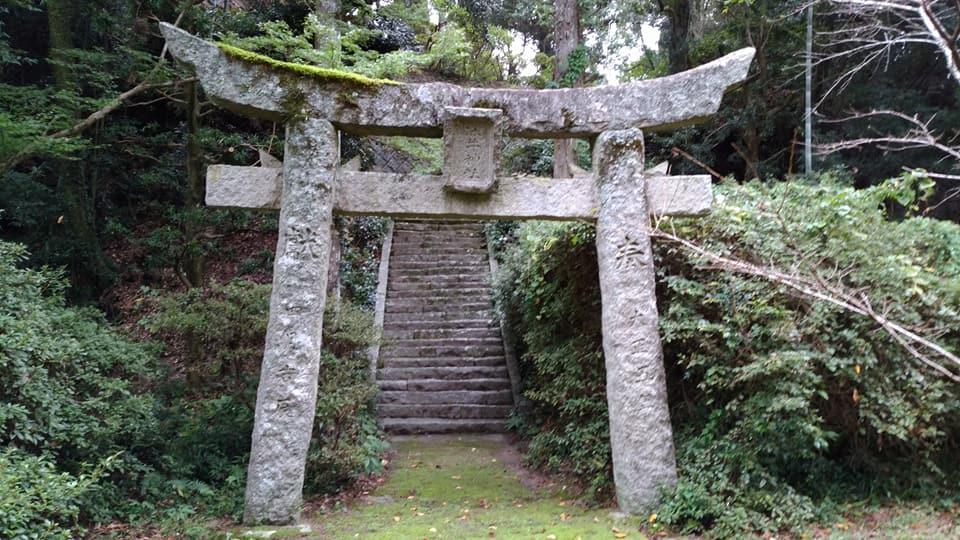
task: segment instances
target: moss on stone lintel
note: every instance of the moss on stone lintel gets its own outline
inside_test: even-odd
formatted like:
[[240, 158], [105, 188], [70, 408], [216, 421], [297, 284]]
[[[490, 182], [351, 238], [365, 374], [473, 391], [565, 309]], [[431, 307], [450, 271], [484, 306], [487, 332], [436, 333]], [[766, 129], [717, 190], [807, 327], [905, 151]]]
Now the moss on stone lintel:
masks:
[[223, 53], [229, 57], [244, 61], [263, 65], [312, 78], [325, 82], [365, 87], [371, 88], [386, 85], [399, 85], [403, 83], [387, 79], [375, 79], [351, 72], [283, 61], [279, 60], [234, 46], [219, 42], [215, 44]]

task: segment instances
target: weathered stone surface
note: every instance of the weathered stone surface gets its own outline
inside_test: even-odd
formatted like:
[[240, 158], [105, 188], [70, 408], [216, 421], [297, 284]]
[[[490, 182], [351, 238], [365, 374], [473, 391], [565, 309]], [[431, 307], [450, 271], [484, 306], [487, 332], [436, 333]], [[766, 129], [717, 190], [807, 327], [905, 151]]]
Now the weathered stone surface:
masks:
[[502, 138], [502, 112], [498, 109], [447, 107], [444, 111], [443, 134], [444, 152], [443, 173], [446, 190], [467, 193], [489, 194], [494, 188]]
[[650, 239], [645, 228], [650, 224], [643, 175], [643, 135], [638, 129], [602, 133], [596, 142], [594, 160], [597, 175], [599, 206], [596, 235], [602, 306], [603, 345], [607, 377], [607, 391], [614, 478], [620, 509], [632, 513], [644, 512], [656, 503], [659, 488], [676, 482], [675, 458], [658, 326], [653, 259]]
[[205, 201], [207, 206], [217, 207], [258, 208], [279, 208], [282, 191], [283, 177], [281, 168], [220, 165], [212, 165], [207, 168]]
[[[348, 215], [376, 215], [402, 218], [416, 216], [444, 218], [490, 219], [593, 220], [597, 212], [596, 183], [592, 176], [563, 179], [524, 177], [500, 178], [496, 191], [487, 196], [453, 193], [446, 191], [441, 177], [429, 175], [353, 172], [340, 170], [339, 174], [335, 212]], [[208, 167], [207, 202], [208, 206], [277, 209], [283, 177], [271, 175], [271, 169], [217, 165]], [[712, 201], [711, 177], [707, 175], [647, 177], [648, 206], [652, 215], [695, 216], [709, 212]]]
[[316, 397], [329, 256], [336, 167], [339, 155], [336, 130], [327, 121], [308, 119], [287, 125], [283, 196], [268, 327], [258, 392], [246, 491], [244, 522], [250, 524], [264, 523], [285, 524], [295, 522], [300, 512], [305, 461], [312, 430]]
[[[644, 175], [648, 210], [652, 216], [700, 216], [709, 213], [712, 206], [713, 197], [711, 176], [707, 175], [675, 176], [654, 176]], [[637, 183], [643, 182], [641, 178], [637, 177], [633, 181]]]
[[702, 120], [717, 111], [725, 89], [745, 79], [754, 52], [752, 48], [743, 49], [688, 71], [666, 77], [620, 85], [546, 90], [484, 88], [466, 88], [444, 83], [385, 85], [374, 87], [354, 87], [323, 81], [228, 57], [212, 44], [162, 22], [161, 29], [174, 56], [194, 66], [207, 94], [218, 104], [240, 113], [278, 121], [302, 109], [308, 114], [327, 119], [341, 129], [363, 134], [423, 136], [441, 136], [444, 109], [448, 107], [484, 107], [504, 110], [505, 131], [514, 136], [551, 138], [592, 136], [604, 131], [636, 127], [650, 131], [672, 129]]

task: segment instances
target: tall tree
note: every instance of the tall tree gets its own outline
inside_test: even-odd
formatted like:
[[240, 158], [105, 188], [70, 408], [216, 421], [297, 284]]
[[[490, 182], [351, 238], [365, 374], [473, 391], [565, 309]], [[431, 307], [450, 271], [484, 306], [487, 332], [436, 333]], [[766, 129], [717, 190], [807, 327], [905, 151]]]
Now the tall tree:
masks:
[[[63, 232], [72, 246], [75, 264], [71, 271], [74, 284], [98, 292], [112, 280], [113, 270], [104, 253], [96, 233], [94, 202], [87, 184], [84, 167], [81, 162], [59, 159], [54, 162], [53, 167], [59, 179], [59, 189], [64, 211], [61, 222], [64, 228]], [[75, 92], [76, 82], [69, 64], [69, 53], [74, 47], [74, 25], [77, 19], [77, 4], [71, 0], [46, 0], [51, 66], [55, 89], [67, 95]]]
[[662, 14], [666, 16], [666, 26], [664, 34], [668, 59], [669, 73], [677, 73], [690, 68], [690, 29], [694, 6], [692, 0], [658, 0], [658, 5]]
[[[580, 44], [582, 39], [582, 30], [580, 24], [580, 10], [577, 0], [555, 0], [555, 16], [554, 37], [556, 48], [556, 61], [555, 80], [562, 86], [566, 81], [568, 86], [573, 86], [580, 82], [580, 73], [572, 82], [567, 75], [570, 69], [571, 56]], [[557, 178], [567, 178], [572, 177], [574, 158], [572, 139], [557, 139], [554, 145], [554, 171], [553, 176]]]

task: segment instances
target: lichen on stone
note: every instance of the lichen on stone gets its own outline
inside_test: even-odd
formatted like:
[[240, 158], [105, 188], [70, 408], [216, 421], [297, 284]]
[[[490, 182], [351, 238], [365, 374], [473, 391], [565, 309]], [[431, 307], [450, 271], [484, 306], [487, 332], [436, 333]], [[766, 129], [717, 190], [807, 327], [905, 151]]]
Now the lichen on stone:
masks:
[[399, 85], [403, 83], [387, 79], [377, 79], [368, 77], [351, 72], [283, 61], [221, 42], [215, 44], [223, 53], [229, 57], [248, 62], [267, 66], [326, 82], [371, 88], [386, 85]]

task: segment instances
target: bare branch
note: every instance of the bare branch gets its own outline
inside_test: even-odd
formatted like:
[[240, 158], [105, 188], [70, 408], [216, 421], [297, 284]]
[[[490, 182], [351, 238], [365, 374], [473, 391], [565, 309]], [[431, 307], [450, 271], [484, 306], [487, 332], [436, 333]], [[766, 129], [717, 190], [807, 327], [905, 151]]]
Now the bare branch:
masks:
[[[785, 286], [808, 298], [828, 303], [849, 312], [871, 319], [914, 359], [952, 381], [960, 383], [960, 376], [954, 370], [960, 368], [960, 357], [928, 338], [889, 318], [884, 311], [876, 312], [865, 293], [849, 290], [838, 280], [828, 282], [815, 273], [813, 277], [787, 272], [772, 266], [763, 266], [719, 254], [659, 227], [660, 221], [646, 231], [652, 236], [675, 243], [687, 251], [708, 261], [719, 269], [752, 276]], [[953, 371], [945, 366], [944, 362], [955, 367]]]

